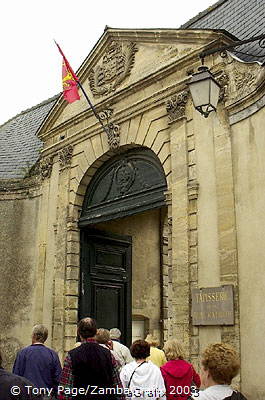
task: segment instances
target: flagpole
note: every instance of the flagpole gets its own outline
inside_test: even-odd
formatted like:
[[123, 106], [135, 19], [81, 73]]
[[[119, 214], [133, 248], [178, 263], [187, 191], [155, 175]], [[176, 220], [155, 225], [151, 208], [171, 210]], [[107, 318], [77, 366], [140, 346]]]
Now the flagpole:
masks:
[[108, 135], [108, 131], [106, 127], [103, 123], [95, 108], [88, 97], [83, 87], [79, 81], [79, 80], [72, 69], [69, 63], [60, 47], [56, 41], [54, 40], [55, 43], [60, 53], [61, 54], [68, 69], [70, 70], [72, 77], [77, 84], [80, 88], [84, 95], [96, 118], [97, 118], [106, 134]]
[[103, 123], [95, 108], [91, 102], [85, 91], [83, 87], [79, 81], [75, 79], [75, 80], [80, 88], [86, 99], [93, 112], [95, 116], [99, 121], [103, 129], [108, 136], [108, 132], [105, 125]]

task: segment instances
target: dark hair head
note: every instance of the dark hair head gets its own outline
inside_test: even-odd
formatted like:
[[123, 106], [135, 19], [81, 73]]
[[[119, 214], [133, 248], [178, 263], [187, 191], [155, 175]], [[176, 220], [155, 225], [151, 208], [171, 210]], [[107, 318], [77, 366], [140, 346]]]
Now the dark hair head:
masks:
[[150, 356], [150, 345], [144, 340], [137, 340], [133, 342], [130, 348], [130, 351], [133, 358], [138, 359], [144, 359]]
[[89, 317], [87, 317], [82, 319], [81, 319], [78, 324], [78, 334], [81, 338], [85, 339], [87, 338], [91, 338], [95, 336], [97, 331], [96, 322], [95, 320]]

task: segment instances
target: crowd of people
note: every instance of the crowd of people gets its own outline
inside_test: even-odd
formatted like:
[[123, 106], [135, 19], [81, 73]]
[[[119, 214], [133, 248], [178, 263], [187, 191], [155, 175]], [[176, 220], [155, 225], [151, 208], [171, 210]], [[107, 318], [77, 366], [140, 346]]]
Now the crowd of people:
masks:
[[2, 359], [0, 351], [0, 400], [89, 400], [148, 400], [197, 400], [246, 400], [241, 393], [233, 390], [231, 386], [232, 379], [237, 375], [240, 366], [238, 354], [231, 346], [221, 343], [211, 344], [206, 348], [201, 357], [201, 365], [200, 376], [196, 371], [192, 364], [185, 360], [183, 348], [177, 340], [171, 339], [165, 343], [163, 350], [158, 348], [159, 342], [153, 335], [148, 335], [145, 340], [135, 340], [129, 349], [120, 342], [121, 332], [117, 327], [110, 330], [98, 328], [94, 319], [88, 317], [81, 320], [78, 324], [77, 333], [80, 340], [67, 354], [62, 368], [57, 353], [44, 345], [49, 333], [44, 325], [36, 325], [33, 329], [31, 345], [24, 348], [17, 354], [12, 373], [6, 371], [2, 365]]

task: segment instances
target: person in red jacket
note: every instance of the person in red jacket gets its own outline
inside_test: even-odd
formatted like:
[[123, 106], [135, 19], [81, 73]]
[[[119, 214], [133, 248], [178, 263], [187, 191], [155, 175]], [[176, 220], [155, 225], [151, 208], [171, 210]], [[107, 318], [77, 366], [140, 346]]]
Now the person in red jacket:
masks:
[[184, 360], [184, 353], [182, 347], [178, 341], [174, 339], [166, 341], [164, 348], [165, 354], [168, 362], [160, 368], [165, 382], [167, 400], [187, 400], [192, 393], [194, 395], [201, 384], [200, 378], [191, 364]]

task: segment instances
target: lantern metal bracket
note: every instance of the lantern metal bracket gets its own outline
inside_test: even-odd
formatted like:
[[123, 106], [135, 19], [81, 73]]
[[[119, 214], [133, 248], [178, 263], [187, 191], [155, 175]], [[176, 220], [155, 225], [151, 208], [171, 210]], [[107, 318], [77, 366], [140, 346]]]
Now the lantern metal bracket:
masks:
[[[235, 48], [244, 44], [250, 43], [255, 41], [259, 41], [259, 44], [258, 42], [260, 48], [265, 48], [265, 34], [264, 34], [257, 36], [244, 40], [239, 41], [235, 41], [228, 45], [227, 45], [217, 48], [206, 50], [200, 53], [199, 56], [202, 62], [202, 66], [204, 64], [204, 60], [206, 56], [219, 52], [222, 54], [223, 53], [227, 50], [231, 50]], [[260, 55], [252, 54], [236, 50], [237, 53], [243, 54], [249, 56], [260, 58], [264, 58], [265, 54]], [[264, 61], [262, 65], [264, 65], [265, 63]]]

